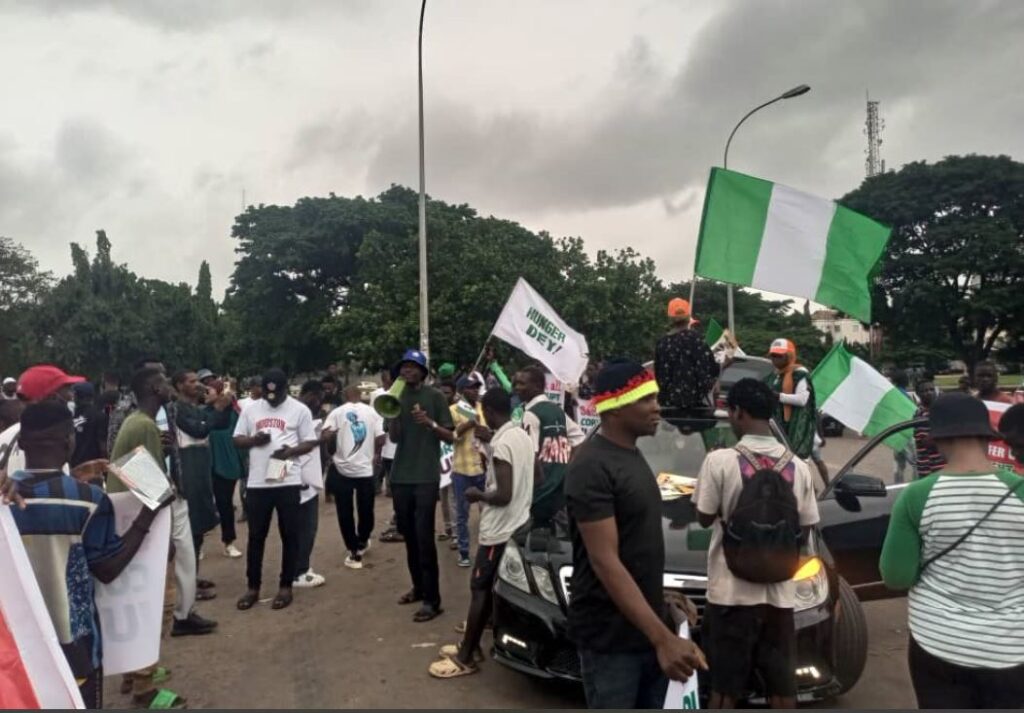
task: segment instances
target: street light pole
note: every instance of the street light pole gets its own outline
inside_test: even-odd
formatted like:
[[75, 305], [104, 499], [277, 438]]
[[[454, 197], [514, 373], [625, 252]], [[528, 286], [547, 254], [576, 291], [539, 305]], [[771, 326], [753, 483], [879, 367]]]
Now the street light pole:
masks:
[[419, 204], [418, 208], [419, 234], [419, 278], [420, 282], [419, 307], [420, 350], [429, 357], [429, 322], [427, 252], [426, 205], [425, 192], [424, 112], [423, 99], [423, 61], [422, 56], [424, 23], [426, 0], [422, 0], [419, 27], [418, 54], [418, 98], [419, 158]]
[[[800, 96], [810, 91], [810, 86], [803, 84], [797, 86], [778, 96], [754, 108], [745, 114], [735, 126], [730, 133], [725, 146], [723, 160], [723, 168], [728, 169], [728, 155], [731, 142], [736, 132], [747, 119], [757, 112], [779, 101]], [[733, 287], [730, 283], [727, 287], [727, 306], [728, 328], [734, 339], [736, 335], [734, 316], [734, 296]], [[691, 286], [691, 303], [693, 291]], [[696, 275], [694, 275], [694, 285], [696, 281]]]

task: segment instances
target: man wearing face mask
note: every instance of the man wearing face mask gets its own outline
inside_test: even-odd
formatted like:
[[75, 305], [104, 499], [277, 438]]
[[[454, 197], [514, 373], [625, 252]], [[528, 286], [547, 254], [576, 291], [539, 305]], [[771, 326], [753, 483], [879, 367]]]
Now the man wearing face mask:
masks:
[[297, 574], [302, 522], [300, 504], [302, 485], [301, 457], [312, 452], [319, 445], [309, 407], [288, 394], [288, 379], [281, 369], [270, 369], [262, 376], [263, 399], [248, 406], [241, 414], [234, 433], [234, 442], [237, 447], [249, 450], [247, 505], [249, 528], [247, 555], [248, 591], [236, 602], [239, 610], [248, 610], [259, 600], [265, 544], [273, 514], [276, 510], [282, 543], [282, 567], [279, 580], [279, 590], [273, 601], [272, 609], [282, 609], [290, 605], [293, 597], [292, 586]]
[[400, 375], [406, 385], [400, 397], [401, 414], [390, 422], [389, 433], [397, 448], [391, 475], [393, 499], [398, 529], [405, 541], [408, 566], [413, 585], [412, 589], [400, 598], [399, 605], [424, 602], [413, 618], [417, 622], [429, 621], [440, 615], [439, 570], [434, 535], [434, 530], [440, 483], [440, 443], [454, 441], [453, 425], [448, 403], [442, 393], [424, 383], [429, 372], [427, 358], [421, 351], [410, 349], [403, 355], [400, 365]]

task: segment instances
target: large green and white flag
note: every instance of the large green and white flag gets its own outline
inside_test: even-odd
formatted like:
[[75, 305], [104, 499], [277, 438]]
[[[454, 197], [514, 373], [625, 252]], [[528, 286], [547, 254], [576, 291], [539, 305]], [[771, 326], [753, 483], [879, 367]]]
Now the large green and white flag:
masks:
[[891, 232], [889, 228], [834, 202], [780, 184], [719, 168], [712, 168], [705, 199], [695, 269], [698, 275], [729, 283], [807, 298], [835, 308], [867, 323], [871, 318], [871, 299], [869, 285], [872, 273], [883, 253]]
[[[890, 426], [912, 419], [917, 408], [911, 399], [865, 361], [851, 354], [839, 342], [817, 366], [811, 376], [819, 408], [823, 412], [835, 418], [848, 427], [866, 436], [874, 436]], [[912, 432], [908, 429], [886, 438], [885, 443], [896, 450], [904, 450], [913, 436]]]

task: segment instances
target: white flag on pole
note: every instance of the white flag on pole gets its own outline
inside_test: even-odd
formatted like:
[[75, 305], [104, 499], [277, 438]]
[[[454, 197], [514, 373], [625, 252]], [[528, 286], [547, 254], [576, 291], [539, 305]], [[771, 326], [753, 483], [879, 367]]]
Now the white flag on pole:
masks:
[[589, 351], [585, 337], [571, 328], [525, 280], [520, 276], [492, 331], [493, 335], [520, 349], [528, 355], [542, 363], [560, 382], [573, 384], [579, 381], [587, 366]]

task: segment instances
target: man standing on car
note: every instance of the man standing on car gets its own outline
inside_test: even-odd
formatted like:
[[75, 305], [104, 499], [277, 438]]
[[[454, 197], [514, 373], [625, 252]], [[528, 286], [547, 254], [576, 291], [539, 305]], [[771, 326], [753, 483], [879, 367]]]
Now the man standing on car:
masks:
[[694, 323], [689, 302], [681, 298], [674, 298], [668, 303], [667, 314], [672, 324], [672, 329], [657, 342], [654, 366], [656, 379], [661, 389], [659, 399], [663, 407], [687, 410], [691, 409], [710, 408], [712, 404], [711, 396], [721, 368], [703, 337], [691, 328]]
[[[907, 485], [894, 505], [880, 561], [880, 572], [887, 587], [896, 590], [909, 590], [909, 669], [919, 708], [1021, 708], [1024, 704], [1024, 633], [1019, 622], [1024, 603], [1024, 478], [993, 466], [988, 457], [988, 442], [1000, 436], [991, 427], [987, 408], [975, 398], [959, 393], [939, 396], [932, 405], [929, 417], [931, 436], [948, 463], [941, 471]], [[999, 428], [1013, 432], [1014, 426], [1010, 408], [1001, 421]]]
[[573, 553], [573, 570], [568, 618], [569, 635], [578, 648], [587, 703], [590, 708], [662, 708], [669, 679], [685, 681], [699, 668], [706, 668], [703, 654], [693, 642], [679, 638], [667, 625], [663, 578], [665, 559], [660, 491], [653, 472], [635, 445], [638, 438], [655, 434], [659, 421], [658, 386], [653, 376], [638, 363], [613, 360], [596, 376], [594, 401], [602, 420], [598, 431], [581, 446], [568, 468], [565, 486]]
[[413, 618], [416, 622], [428, 622], [442, 613], [439, 586], [439, 569], [434, 536], [435, 519], [439, 497], [441, 441], [450, 443], [454, 440], [453, 425], [447, 400], [440, 391], [424, 383], [429, 372], [426, 354], [414, 349], [405, 351], [400, 363], [400, 375], [406, 385], [400, 396], [401, 414], [389, 424], [389, 434], [397, 447], [391, 475], [393, 500], [398, 529], [405, 541], [408, 567], [413, 588], [398, 600], [401, 605], [423, 602]]
[[723, 544], [725, 523], [729, 522], [746, 482], [758, 472], [747, 455], [755, 457], [762, 469], [777, 470], [782, 479], [791, 484], [799, 516], [799, 525], [805, 530], [820, 521], [810, 470], [800, 458], [792, 458], [782, 466], [788, 450], [773, 437], [769, 422], [777, 399], [766, 383], [746, 377], [733, 385], [726, 398], [730, 424], [739, 440], [736, 448], [713, 451], [705, 457], [693, 497], [702, 527], [715, 525], [708, 553], [708, 591], [702, 631], [702, 642], [707, 652], [711, 675], [710, 708], [736, 708], [740, 698], [747, 690], [752, 674], [757, 672], [765, 683], [771, 708], [794, 708], [796, 701], [795, 659], [796, 639], [794, 624], [795, 582], [788, 580], [767, 584], [751, 582], [737, 577], [727, 564]]
[[780, 427], [784, 429], [791, 448], [799, 458], [806, 459], [811, 456], [816, 431], [817, 411], [814, 392], [809, 370], [797, 363], [796, 345], [791, 340], [779, 338], [773, 341], [770, 348], [769, 357], [776, 371], [767, 377], [768, 384], [776, 397], [772, 415]]

